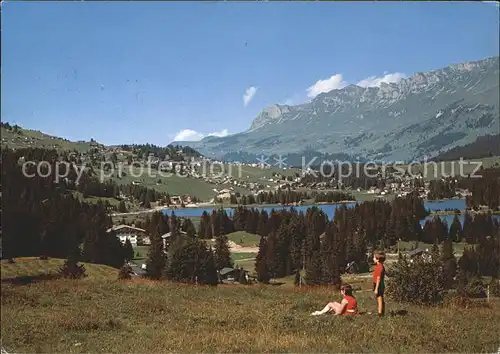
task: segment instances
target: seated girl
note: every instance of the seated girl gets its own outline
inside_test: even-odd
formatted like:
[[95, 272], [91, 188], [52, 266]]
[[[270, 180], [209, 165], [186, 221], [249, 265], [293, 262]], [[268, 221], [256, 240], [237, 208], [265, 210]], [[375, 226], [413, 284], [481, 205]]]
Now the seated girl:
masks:
[[346, 284], [341, 287], [341, 294], [343, 295], [343, 299], [340, 303], [336, 302], [331, 302], [326, 305], [324, 309], [320, 311], [316, 311], [311, 314], [312, 316], [322, 315], [330, 312], [335, 315], [351, 315], [359, 313], [357, 307], [357, 301], [353, 294], [353, 290], [351, 285]]

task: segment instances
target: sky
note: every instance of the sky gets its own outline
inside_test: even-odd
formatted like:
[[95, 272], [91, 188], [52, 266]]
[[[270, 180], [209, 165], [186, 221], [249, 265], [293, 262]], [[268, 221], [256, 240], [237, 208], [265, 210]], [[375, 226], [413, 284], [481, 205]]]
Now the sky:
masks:
[[499, 4], [483, 2], [344, 2], [212, 2], [7, 2], [2, 2], [1, 101], [2, 121], [74, 140], [94, 139], [105, 144], [149, 143], [164, 146], [175, 140], [198, 140], [207, 135], [223, 136], [245, 131], [260, 111], [272, 104], [300, 104], [313, 99], [317, 94], [353, 84], [375, 86], [383, 82], [396, 82], [417, 72], [431, 71], [451, 64], [499, 55]]

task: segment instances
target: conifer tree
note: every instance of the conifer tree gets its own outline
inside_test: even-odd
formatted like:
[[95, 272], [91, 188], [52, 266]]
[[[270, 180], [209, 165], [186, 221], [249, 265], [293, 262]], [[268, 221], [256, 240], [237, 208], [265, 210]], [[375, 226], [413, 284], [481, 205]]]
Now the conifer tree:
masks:
[[151, 243], [148, 252], [148, 257], [146, 263], [146, 276], [152, 279], [159, 280], [162, 276], [162, 274], [166, 264], [166, 256], [164, 251], [164, 247], [163, 240], [160, 234], [156, 233], [150, 236]]
[[308, 285], [319, 285], [323, 283], [323, 262], [321, 252], [321, 243], [318, 230], [319, 226], [317, 223], [318, 219], [315, 218], [313, 213], [313, 218], [311, 222], [311, 228], [307, 236], [308, 240], [306, 242], [308, 245], [308, 255], [306, 261], [306, 272], [305, 277]]
[[333, 222], [327, 226], [322, 244], [321, 245], [321, 255], [323, 267], [322, 270], [322, 282], [325, 284], [332, 285], [338, 287], [341, 285], [341, 263], [339, 247], [339, 240], [340, 234], [336, 232], [335, 228], [337, 228]]
[[257, 281], [264, 284], [268, 284], [271, 277], [269, 271], [267, 263], [267, 252], [268, 254], [267, 246], [267, 242], [266, 237], [261, 237], [259, 244], [259, 250], [256, 257], [255, 266], [255, 270], [257, 274]]
[[449, 289], [453, 286], [454, 278], [456, 274], [457, 266], [456, 258], [455, 258], [453, 250], [453, 245], [452, 241], [448, 236], [443, 242], [441, 253], [441, 260], [443, 264], [443, 270], [444, 284], [445, 288]]
[[301, 284], [301, 279], [300, 270], [296, 269], [295, 272], [294, 285], [296, 286], [300, 286]]
[[463, 236], [467, 243], [471, 244], [475, 244], [476, 242], [476, 237], [474, 231], [473, 219], [470, 213], [466, 212], [464, 215], [463, 232]]
[[211, 246], [207, 251], [202, 265], [203, 267], [203, 272], [202, 276], [200, 280], [202, 284], [214, 286], [218, 285], [219, 281], [216, 264], [215, 263], [214, 252]]
[[64, 263], [59, 270], [59, 276], [63, 278], [78, 279], [82, 278], [86, 276], [86, 270], [83, 264], [78, 264], [79, 256], [80, 258], [80, 253], [79, 249], [77, 245], [75, 245], [74, 249], [70, 252], [67, 258]]
[[463, 235], [462, 226], [457, 215], [455, 215], [451, 224], [449, 234], [452, 241], [457, 242], [461, 242], [462, 240]]
[[131, 261], [134, 257], [134, 250], [132, 245], [130, 241], [131, 240], [127, 238], [124, 245], [123, 246], [124, 259], [127, 261]]
[[122, 202], [121, 200], [118, 206], [118, 212], [123, 213], [127, 213], [127, 211], [128, 211], [125, 203], [122, 199]]
[[261, 236], [268, 236], [267, 229], [268, 213], [264, 210], [263, 210], [259, 213], [259, 217], [257, 225], [256, 233]]
[[177, 281], [203, 284], [216, 285], [217, 283], [217, 275], [211, 251], [207, 250], [206, 244], [195, 238], [193, 238], [188, 240], [180, 247], [174, 251], [166, 273], [169, 279]]
[[233, 263], [228, 243], [228, 238], [224, 235], [220, 235], [216, 237], [216, 241], [214, 247], [214, 257], [216, 269], [219, 270], [225, 267], [232, 267]]
[[193, 223], [190, 218], [185, 218], [182, 224], [182, 231], [186, 232], [186, 236], [189, 238], [194, 238], [196, 233], [196, 231]]
[[214, 209], [211, 216], [212, 228], [212, 233], [215, 239], [216, 238], [220, 235], [221, 226], [221, 222], [220, 213], [215, 210]]
[[203, 212], [200, 219], [200, 220], [198, 232], [198, 237], [201, 239], [205, 239], [207, 238], [207, 234], [206, 229], [208, 227], [207, 225], [209, 222], [208, 212], [204, 211]]
[[457, 284], [456, 291], [459, 296], [465, 297], [466, 295], [466, 291], [468, 283], [468, 279], [466, 271], [459, 267], [457, 274], [456, 279]]

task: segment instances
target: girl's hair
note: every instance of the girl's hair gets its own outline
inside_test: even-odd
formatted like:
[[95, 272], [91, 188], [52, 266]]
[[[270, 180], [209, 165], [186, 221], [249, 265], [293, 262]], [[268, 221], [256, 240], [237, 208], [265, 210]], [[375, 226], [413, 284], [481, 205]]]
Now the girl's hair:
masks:
[[384, 262], [386, 258], [385, 252], [381, 251], [378, 251], [374, 253], [374, 257], [381, 263], [385, 263]]
[[345, 284], [341, 287], [341, 291], [344, 291], [345, 294], [351, 296], [352, 296], [353, 292], [353, 289], [351, 285], [349, 284]]

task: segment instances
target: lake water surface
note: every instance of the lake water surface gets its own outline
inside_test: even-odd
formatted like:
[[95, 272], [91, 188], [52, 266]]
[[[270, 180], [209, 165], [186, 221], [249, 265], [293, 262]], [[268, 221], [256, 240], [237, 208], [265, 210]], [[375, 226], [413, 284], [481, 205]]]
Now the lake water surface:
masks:
[[[424, 203], [425, 208], [431, 211], [450, 209], [466, 210], [466, 202], [462, 199], [454, 199], [456, 200], [430, 201]], [[185, 217], [200, 217], [205, 210], [209, 214], [218, 207], [215, 207], [203, 208], [163, 209], [164, 214], [171, 215], [174, 211], [176, 216]], [[323, 210], [330, 220], [334, 217], [335, 210], [343, 204], [320, 204], [318, 205], [308, 205], [296, 206], [292, 207], [299, 211], [306, 212], [307, 209], [315, 206]], [[268, 213], [272, 210], [280, 210], [293, 208], [290, 206], [277, 206], [271, 207], [263, 206], [259, 206], [254, 209], [267, 211]], [[450, 226], [453, 219], [454, 215], [442, 215], [440, 218], [447, 221]], [[234, 210], [233, 208], [224, 208], [228, 215], [232, 215]], [[357, 202], [352, 202], [350, 203], [345, 203], [347, 207], [353, 207]], [[463, 215], [459, 215], [460, 222], [463, 223]], [[495, 215], [496, 218], [500, 220], [500, 215]], [[420, 222], [423, 224], [425, 219]]]

